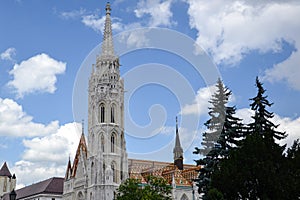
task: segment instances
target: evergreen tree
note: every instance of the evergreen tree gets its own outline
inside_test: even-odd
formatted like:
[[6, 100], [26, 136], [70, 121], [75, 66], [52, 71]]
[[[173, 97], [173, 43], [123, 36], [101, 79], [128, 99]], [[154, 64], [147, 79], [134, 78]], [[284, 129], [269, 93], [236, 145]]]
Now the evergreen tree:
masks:
[[222, 161], [217, 169], [212, 176], [211, 186], [215, 188], [222, 193], [225, 199], [287, 199], [283, 187], [286, 183], [286, 178], [284, 177], [285, 171], [281, 164], [277, 165], [284, 162], [281, 149], [278, 145], [277, 148], [270, 148], [270, 144], [258, 134], [251, 134], [244, 140], [242, 146], [231, 151], [228, 159]]
[[225, 199], [286, 199], [287, 196], [286, 191], [287, 191], [286, 182], [289, 180], [286, 174], [285, 159], [283, 155], [284, 146], [282, 147], [275, 142], [275, 139], [279, 140], [287, 136], [285, 134], [276, 130], [277, 126], [270, 121], [274, 114], [266, 110], [266, 107], [270, 107], [272, 104], [267, 100], [267, 96], [263, 96], [265, 91], [257, 77], [256, 84], [258, 91], [257, 96], [251, 99], [253, 101], [250, 105], [251, 109], [255, 111], [253, 118], [254, 122], [249, 124], [246, 137], [241, 143], [239, 148], [234, 149], [230, 151], [228, 159], [222, 160], [212, 176], [211, 187], [222, 193]]
[[286, 167], [286, 171], [285, 175], [288, 179], [288, 181], [286, 181], [285, 189], [285, 193], [286, 193], [288, 198], [291, 199], [300, 199], [300, 189], [299, 191], [300, 185], [300, 141], [299, 139], [295, 141], [294, 141], [293, 145], [287, 150]]
[[235, 113], [235, 107], [230, 107], [226, 105], [232, 92], [225, 86], [219, 78], [216, 85], [217, 89], [216, 91], [212, 96], [211, 102], [209, 101], [212, 105], [212, 107], [209, 107], [209, 113], [210, 118], [205, 124], [207, 131], [203, 135], [203, 142], [201, 143], [204, 147], [204, 149], [200, 149], [196, 147], [195, 154], [200, 154], [207, 153], [203, 159], [196, 160], [197, 166], [201, 165], [202, 167], [200, 170], [199, 176], [197, 181], [197, 185], [199, 188], [199, 193], [204, 193], [203, 199], [211, 199], [212, 194], [216, 194], [216, 191], [212, 188], [210, 188], [211, 175], [221, 159], [228, 158], [229, 150], [237, 146], [238, 142], [238, 138], [243, 135], [240, 134], [242, 126], [239, 119], [233, 116]]
[[212, 96], [211, 100], [209, 102], [212, 106], [213, 107], [209, 107], [209, 112], [208, 112], [210, 119], [205, 122], [204, 125], [206, 126], [207, 130], [203, 135], [203, 140], [201, 144], [204, 149], [199, 150], [199, 152], [203, 155], [207, 155], [215, 146], [223, 128], [226, 112], [226, 104], [228, 101], [231, 94], [231, 91], [226, 87], [225, 87], [220, 78], [218, 78], [216, 86], [217, 90], [216, 91]]
[[267, 91], [263, 88], [263, 84], [259, 81], [258, 77], [256, 77], [256, 86], [258, 90], [256, 97], [249, 99], [254, 102], [250, 103], [251, 110], [255, 111], [255, 115], [251, 117], [255, 120], [253, 122], [249, 124], [248, 133], [256, 133], [260, 135], [264, 138], [270, 139], [273, 140], [277, 139], [278, 140], [284, 139], [286, 136], [285, 132], [281, 132], [274, 130], [279, 126], [277, 125], [273, 125], [275, 124], [270, 121], [274, 116], [274, 114], [266, 109], [266, 107], [270, 107], [274, 104], [272, 103], [271, 103], [267, 100], [267, 96], [264, 96], [265, 91]]

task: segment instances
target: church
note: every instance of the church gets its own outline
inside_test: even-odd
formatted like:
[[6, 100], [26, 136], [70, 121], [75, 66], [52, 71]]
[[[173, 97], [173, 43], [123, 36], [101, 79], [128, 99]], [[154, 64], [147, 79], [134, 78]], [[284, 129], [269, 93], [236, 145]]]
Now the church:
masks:
[[[119, 57], [115, 54], [114, 49], [112, 33], [111, 10], [109, 2], [106, 6], [106, 15], [101, 54], [96, 58], [95, 63], [92, 67], [92, 71], [89, 78], [88, 89], [88, 127], [86, 136], [83, 128], [81, 136], [73, 162], [69, 159], [66, 171], [64, 178], [52, 178], [22, 189], [16, 190], [17, 195], [17, 199], [50, 199], [77, 200], [113, 200], [120, 184], [130, 177], [139, 180], [142, 185], [147, 183], [147, 177], [150, 175], [164, 178], [172, 187], [172, 198], [178, 200], [190, 200], [199, 199], [199, 195], [196, 188], [194, 181], [198, 176], [199, 166], [183, 164], [183, 150], [181, 145], [177, 119], [176, 117], [175, 143], [173, 153], [174, 162], [166, 162], [147, 160], [131, 159], [127, 157], [124, 124], [124, 81], [120, 76], [120, 66]], [[0, 195], [7, 193], [2, 199], [7, 199], [10, 191], [16, 187], [16, 180], [15, 175], [11, 175], [5, 163], [0, 171], [0, 190]]]
[[89, 80], [88, 91], [88, 125], [87, 142], [83, 130], [73, 163], [69, 160], [64, 181], [63, 200], [110, 200], [114, 199], [116, 190], [121, 183], [128, 178], [134, 178], [140, 180], [142, 185], [147, 183], [146, 176], [151, 175], [161, 177], [167, 180], [172, 187], [172, 195], [174, 199], [185, 200], [190, 200], [198, 198], [198, 193], [193, 181], [197, 177], [199, 168], [192, 165], [183, 165], [183, 151], [180, 142], [177, 119], [176, 120], [176, 135], [175, 146], [173, 150], [174, 162], [172, 163], [146, 160], [128, 159], [124, 134], [124, 81], [120, 76], [120, 66], [119, 57], [115, 54], [114, 49], [112, 33], [111, 10], [109, 2], [106, 6], [106, 15], [101, 54], [96, 58], [95, 65], [91, 66], [92, 70]]
[[114, 199], [116, 190], [121, 183], [128, 178], [134, 178], [140, 180], [142, 184], [147, 184], [146, 176], [151, 175], [161, 177], [167, 180], [172, 187], [172, 195], [174, 199], [184, 200], [195, 199], [199, 196], [193, 181], [197, 177], [199, 168], [192, 165], [183, 165], [183, 151], [180, 142], [177, 119], [176, 120], [176, 135], [175, 146], [173, 150], [174, 162], [172, 163], [146, 160], [128, 159], [126, 151], [126, 143], [124, 135], [124, 81], [120, 76], [120, 65], [119, 58], [114, 51], [112, 32], [111, 12], [110, 3], [106, 4], [106, 15], [101, 54], [96, 58], [95, 65], [91, 66], [92, 70], [89, 80], [88, 93], [88, 129], [87, 142], [83, 130], [73, 163], [69, 159], [65, 177], [63, 195], [63, 200], [110, 200]]

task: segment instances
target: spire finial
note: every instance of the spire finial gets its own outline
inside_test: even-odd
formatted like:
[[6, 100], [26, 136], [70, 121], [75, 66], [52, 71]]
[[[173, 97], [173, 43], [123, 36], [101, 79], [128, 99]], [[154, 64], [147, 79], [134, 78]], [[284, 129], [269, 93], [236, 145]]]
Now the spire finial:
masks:
[[84, 134], [84, 119], [82, 119], [82, 134]]
[[176, 133], [178, 133], [178, 117], [176, 115]]
[[106, 16], [104, 30], [103, 35], [102, 52], [102, 57], [109, 57], [114, 56], [114, 51], [112, 35], [112, 26], [111, 17], [110, 19], [111, 11], [110, 5], [109, 1], [106, 5]]
[[110, 2], [107, 2], [106, 7], [106, 15], [110, 15], [111, 8], [110, 7]]

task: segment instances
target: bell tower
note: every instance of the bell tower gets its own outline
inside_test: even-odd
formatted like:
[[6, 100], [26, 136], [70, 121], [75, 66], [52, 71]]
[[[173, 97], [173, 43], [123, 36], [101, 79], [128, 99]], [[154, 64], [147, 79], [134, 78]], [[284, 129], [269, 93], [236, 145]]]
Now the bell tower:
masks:
[[119, 62], [119, 57], [115, 54], [114, 50], [112, 32], [111, 12], [110, 3], [106, 4], [106, 15], [101, 54], [96, 57], [96, 64], [92, 66], [92, 71], [89, 79], [88, 98], [88, 140], [89, 164], [88, 168], [89, 174], [89, 189], [88, 193], [95, 199], [113, 199], [114, 192], [121, 182], [128, 177], [128, 164], [124, 134], [124, 80], [120, 77]]

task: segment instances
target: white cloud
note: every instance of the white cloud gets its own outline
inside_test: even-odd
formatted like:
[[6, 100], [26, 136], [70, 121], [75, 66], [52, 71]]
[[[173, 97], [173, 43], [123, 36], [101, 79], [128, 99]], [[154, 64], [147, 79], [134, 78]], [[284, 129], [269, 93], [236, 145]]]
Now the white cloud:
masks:
[[175, 23], [172, 20], [173, 13], [172, 15], [171, 8], [172, 0], [164, 0], [166, 1], [158, 0], [140, 0], [137, 5], [137, 9], [135, 9], [135, 15], [139, 18], [141, 18], [146, 15], [150, 15], [150, 20], [148, 25], [153, 27], [160, 26], [170, 26]]
[[200, 88], [198, 91], [193, 104], [189, 104], [184, 106], [181, 112], [182, 115], [188, 115], [192, 114], [199, 115], [207, 114], [208, 112], [208, 108], [210, 105], [209, 101], [216, 90], [216, 86], [214, 84], [213, 86], [203, 87], [205, 88]]
[[6, 49], [5, 51], [0, 54], [0, 58], [3, 60], [14, 61], [14, 58], [13, 58], [16, 54], [16, 49], [11, 47], [11, 48]]
[[[299, 1], [258, 1], [226, 0], [222, 1], [214, 0], [210, 1], [200, 0], [185, 0], [190, 4], [188, 12], [190, 19], [190, 26], [198, 31], [197, 43], [202, 46], [211, 53], [214, 59], [217, 63], [236, 64], [248, 53], [252, 50], [257, 50], [263, 54], [270, 51], [277, 52], [282, 50], [282, 41], [284, 40], [295, 46], [297, 50], [300, 49], [300, 24], [298, 19], [300, 18], [300, 5]], [[299, 61], [300, 53], [296, 50], [289, 59], [275, 66], [271, 69], [266, 71], [266, 79], [270, 81], [275, 81], [286, 80], [290, 85], [296, 89], [300, 89], [299, 79], [295, 78], [294, 74], [300, 74], [300, 68], [296, 65]]]
[[[137, 29], [136, 28], [140, 28], [140, 24], [133, 24], [130, 26], [126, 28], [131, 29], [134, 31], [122, 32], [119, 37], [119, 41], [120, 43], [124, 43], [125, 42], [128, 47], [131, 48], [131, 47], [138, 48], [146, 46], [150, 45], [149, 44], [149, 40], [146, 35], [148, 31], [149, 30]], [[134, 30], [135, 28], [136, 30]]]
[[[33, 122], [33, 118], [24, 112], [22, 106], [10, 99], [0, 99], [0, 136], [11, 136], [23, 138], [23, 144], [25, 149], [19, 161], [15, 163], [15, 164], [11, 171], [17, 175], [19, 187], [30, 184], [34, 181], [35, 182], [40, 181], [53, 176], [64, 176], [69, 155], [72, 160], [75, 155], [81, 133], [82, 128], [80, 123], [70, 123], [60, 126], [59, 125], [58, 121], [54, 121], [46, 125]], [[0, 149], [4, 148], [8, 148], [7, 145], [0, 144]]]
[[11, 171], [16, 174], [18, 183], [17, 187], [21, 187], [30, 185], [34, 183], [36, 183], [51, 177], [64, 177], [65, 169], [66, 171], [66, 165], [63, 169], [63, 166], [58, 166], [53, 163], [48, 163], [48, 165], [43, 165], [42, 163], [38, 163], [38, 162], [34, 163], [22, 160], [17, 162], [16, 162], [14, 167], [12, 167]]
[[[272, 83], [273, 82], [284, 81], [292, 88], [298, 90], [300, 90], [300, 78], [299, 80], [300, 69], [299, 65], [300, 61], [300, 53], [298, 52], [293, 52], [291, 56], [286, 60], [283, 62], [276, 65], [272, 68], [266, 70], [262, 80], [266, 80]], [[300, 44], [300, 39], [299, 42]]]
[[8, 74], [13, 75], [14, 79], [8, 82], [8, 86], [14, 88], [18, 98], [22, 98], [25, 95], [30, 93], [39, 92], [44, 93], [42, 92], [54, 93], [57, 87], [55, 86], [57, 79], [56, 75], [64, 73], [66, 68], [66, 63], [53, 59], [48, 55], [43, 53], [32, 57], [27, 60], [23, 61], [19, 64], [15, 64], [13, 68]]
[[80, 10], [76, 10], [61, 12], [60, 15], [63, 19], [74, 19], [79, 18], [85, 14], [86, 12], [86, 10], [82, 8], [78, 9]]
[[64, 165], [69, 155], [73, 158], [76, 150], [81, 133], [81, 124], [77, 123], [69, 123], [60, 127], [57, 131], [52, 134], [46, 136], [40, 137], [36, 137], [32, 139], [26, 139], [22, 141], [26, 149], [22, 157], [24, 160], [32, 162], [54, 162], [60, 165]]
[[5, 136], [26, 137], [39, 136], [43, 135], [47, 135], [57, 130], [59, 126], [57, 121], [53, 121], [47, 125], [42, 124], [33, 122], [33, 117], [29, 115], [24, 112], [22, 106], [18, 104], [14, 101], [10, 99], [4, 99], [0, 98], [0, 136]]
[[25, 150], [21, 160], [15, 163], [15, 165], [12, 169], [16, 174], [18, 178], [18, 184], [26, 185], [49, 178], [55, 176], [64, 177], [69, 155], [72, 160], [75, 155], [81, 133], [81, 123], [69, 123], [62, 126], [55, 132], [49, 135], [41, 137], [37, 137], [30, 139], [22, 140], [25, 147]]
[[[82, 16], [82, 23], [88, 27], [92, 28], [94, 31], [99, 32], [103, 32], [104, 28], [105, 20], [106, 16], [102, 16], [101, 18], [97, 15], [84, 15], [86, 16]], [[112, 21], [115, 21], [112, 24], [112, 29], [116, 31], [120, 31], [124, 29], [124, 25], [121, 23], [120, 23], [118, 18], [112, 18]]]

